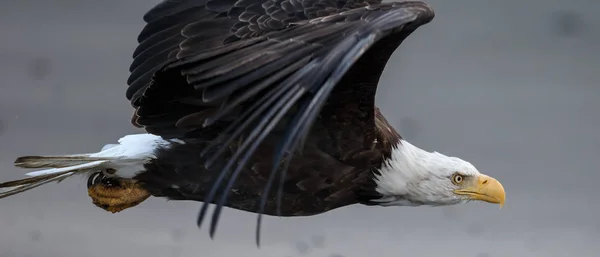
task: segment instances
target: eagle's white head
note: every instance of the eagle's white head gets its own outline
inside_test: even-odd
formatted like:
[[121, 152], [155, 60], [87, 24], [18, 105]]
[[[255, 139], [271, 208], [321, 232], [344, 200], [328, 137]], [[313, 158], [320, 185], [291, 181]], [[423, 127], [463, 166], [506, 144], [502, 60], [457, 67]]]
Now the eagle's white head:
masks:
[[388, 206], [407, 206], [430, 205], [434, 206], [451, 205], [476, 200], [503, 205], [505, 200], [505, 191], [500, 182], [489, 176], [482, 174], [470, 163], [459, 158], [451, 157], [435, 152], [428, 152], [413, 145], [403, 139], [393, 150], [391, 156], [382, 166], [375, 176], [376, 191], [384, 197], [375, 200], [379, 205]]

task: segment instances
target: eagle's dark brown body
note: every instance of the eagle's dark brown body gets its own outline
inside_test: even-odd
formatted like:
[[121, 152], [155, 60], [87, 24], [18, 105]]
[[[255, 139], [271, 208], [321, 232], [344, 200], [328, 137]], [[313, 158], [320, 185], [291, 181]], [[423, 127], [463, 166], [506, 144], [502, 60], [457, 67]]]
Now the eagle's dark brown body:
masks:
[[[413, 1], [382, 3], [378, 0], [170, 0], [160, 3], [143, 17], [147, 24], [138, 37], [139, 45], [135, 51], [126, 95], [136, 109], [132, 120], [133, 124], [163, 138], [183, 140], [185, 144], [159, 150], [156, 160], [145, 166], [146, 170], [135, 177], [152, 195], [183, 200], [194, 200], [217, 204], [217, 212], [224, 206], [260, 213], [260, 199], [266, 199], [263, 213], [289, 216], [312, 215], [355, 203], [365, 203], [378, 197], [372, 175], [390, 155], [393, 146], [401, 139], [375, 106], [375, 95], [380, 76], [390, 56], [410, 33], [433, 18], [433, 12], [425, 3]], [[277, 213], [277, 191], [282, 190], [281, 213]], [[281, 184], [280, 175], [287, 168], [285, 179]], [[200, 215], [200, 221], [206, 209], [206, 203]], [[221, 184], [217, 191], [213, 190], [215, 184]], [[219, 217], [215, 214], [213, 224]]]
[[[365, 203], [369, 200], [380, 197], [374, 190], [373, 172], [380, 166], [383, 159], [389, 157], [391, 146], [399, 140], [399, 136], [393, 129], [388, 131], [389, 125], [377, 109], [377, 130], [365, 145], [352, 151], [344, 150], [339, 140], [330, 140], [339, 135], [338, 130], [332, 131], [320, 126], [318, 121], [313, 131], [307, 139], [303, 154], [298, 154], [291, 160], [284, 185], [280, 213], [276, 213], [276, 185], [266, 204], [264, 215], [295, 216], [304, 216], [322, 213], [336, 208], [358, 203]], [[207, 142], [202, 139], [195, 139], [181, 145], [175, 145], [172, 149], [159, 151], [157, 160], [147, 165], [147, 170], [136, 177], [152, 195], [177, 200], [190, 200], [203, 201], [227, 159], [234, 152], [230, 150], [223, 160], [217, 161], [218, 165], [210, 169], [204, 168], [204, 160], [198, 156]], [[240, 175], [225, 205], [240, 210], [255, 212], [271, 169], [273, 144], [278, 139], [272, 136], [272, 140], [267, 139], [266, 144], [258, 149], [257, 153]]]

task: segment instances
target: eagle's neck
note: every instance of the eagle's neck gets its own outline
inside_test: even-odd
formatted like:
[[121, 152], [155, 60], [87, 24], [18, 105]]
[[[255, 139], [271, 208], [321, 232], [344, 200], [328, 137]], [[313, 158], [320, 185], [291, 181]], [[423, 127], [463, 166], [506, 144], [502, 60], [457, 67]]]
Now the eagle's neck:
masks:
[[429, 177], [437, 170], [436, 167], [440, 165], [438, 161], [441, 154], [434, 152], [428, 152], [404, 140], [402, 140], [394, 146], [390, 157], [383, 162], [381, 166], [373, 175], [374, 186], [374, 190], [381, 198], [372, 200], [373, 204], [388, 206], [393, 205], [398, 206], [417, 206], [427, 204], [425, 199], [416, 199], [411, 196], [418, 195], [422, 195], [427, 192], [420, 192], [421, 188], [418, 185], [419, 181], [423, 181]]

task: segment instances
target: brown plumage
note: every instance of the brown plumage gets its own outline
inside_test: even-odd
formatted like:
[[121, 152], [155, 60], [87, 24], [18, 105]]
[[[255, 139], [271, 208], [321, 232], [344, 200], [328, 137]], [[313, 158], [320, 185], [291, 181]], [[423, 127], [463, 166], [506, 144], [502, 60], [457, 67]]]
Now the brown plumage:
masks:
[[[186, 144], [159, 151], [156, 160], [146, 166], [146, 171], [134, 177], [154, 195], [172, 199], [205, 201], [219, 205], [212, 223], [217, 221], [221, 205], [247, 211], [286, 216], [312, 215], [378, 197], [371, 177], [401, 138], [374, 105], [375, 95], [380, 76], [389, 57], [410, 33], [433, 18], [433, 12], [425, 3], [413, 1], [385, 3], [375, 0], [178, 0], [162, 2], [143, 17], [147, 24], [138, 37], [140, 44], [135, 51], [127, 95], [136, 109], [132, 122], [156, 135], [184, 140]], [[230, 181], [232, 171], [239, 167], [239, 177], [224, 189], [215, 187], [215, 182]], [[284, 180], [279, 183], [281, 173], [273, 176], [273, 163], [281, 170], [287, 169]], [[198, 222], [202, 222], [204, 207]], [[259, 205], [264, 198], [264, 209]]]
[[[370, 143], [353, 150], [343, 150], [341, 145], [332, 143], [337, 141], [328, 139], [336, 136], [337, 131], [326, 130], [318, 121], [315, 125], [319, 129], [310, 133], [306, 141], [302, 154], [298, 153], [290, 160], [285, 179], [282, 185], [282, 202], [280, 212], [277, 212], [276, 194], [272, 192], [266, 200], [264, 215], [303, 216], [318, 214], [340, 207], [358, 203], [368, 204], [370, 200], [381, 197], [374, 190], [375, 185], [371, 175], [381, 164], [384, 158], [389, 158], [392, 144], [399, 140], [399, 135], [392, 129], [380, 126], [387, 123], [377, 109], [377, 129]], [[213, 135], [206, 139], [186, 140], [186, 144], [176, 145], [169, 149], [159, 150], [156, 160], [146, 165], [146, 171], [134, 177], [154, 196], [177, 200], [192, 200], [203, 201], [214, 184], [214, 180], [221, 172], [223, 167], [238, 148], [232, 145], [221, 159], [217, 160], [215, 166], [208, 169], [204, 167], [204, 160], [199, 154]], [[280, 132], [276, 130], [256, 151], [253, 157], [241, 172], [224, 205], [233, 208], [253, 212], [259, 210], [259, 201], [272, 170], [273, 155]]]

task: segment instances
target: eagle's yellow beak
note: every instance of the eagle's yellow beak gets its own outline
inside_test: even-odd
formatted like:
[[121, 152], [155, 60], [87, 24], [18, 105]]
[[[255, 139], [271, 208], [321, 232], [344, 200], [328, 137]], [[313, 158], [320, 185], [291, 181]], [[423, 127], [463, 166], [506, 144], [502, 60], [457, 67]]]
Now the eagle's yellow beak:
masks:
[[505, 191], [501, 183], [497, 180], [491, 177], [486, 175], [480, 174], [477, 178], [470, 181], [465, 180], [466, 184], [460, 189], [453, 191], [457, 194], [467, 196], [469, 199], [483, 201], [496, 204], [500, 204], [500, 208], [504, 205], [505, 199]]

